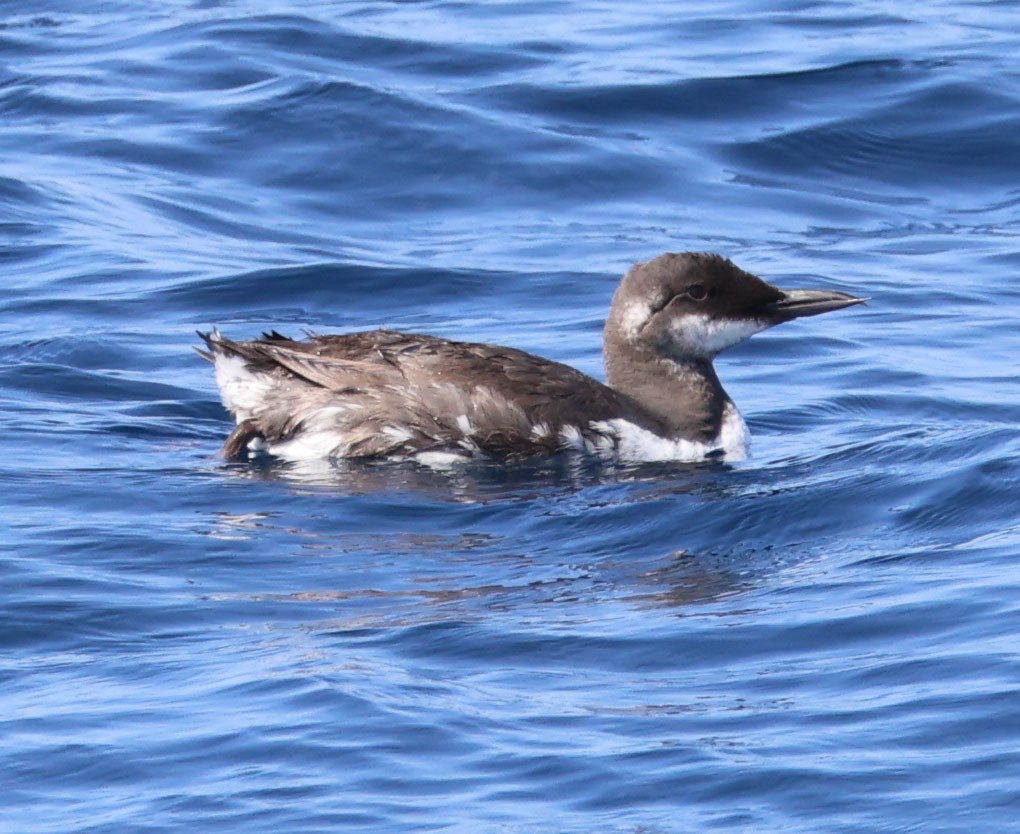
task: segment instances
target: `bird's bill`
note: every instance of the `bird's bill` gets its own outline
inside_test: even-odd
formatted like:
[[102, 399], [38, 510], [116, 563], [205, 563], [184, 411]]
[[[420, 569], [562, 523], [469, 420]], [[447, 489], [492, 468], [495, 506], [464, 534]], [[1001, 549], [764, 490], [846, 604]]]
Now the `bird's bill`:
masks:
[[764, 311], [768, 316], [778, 323], [796, 318], [816, 315], [863, 303], [870, 299], [858, 297], [843, 292], [823, 290], [783, 290], [781, 298], [766, 305]]

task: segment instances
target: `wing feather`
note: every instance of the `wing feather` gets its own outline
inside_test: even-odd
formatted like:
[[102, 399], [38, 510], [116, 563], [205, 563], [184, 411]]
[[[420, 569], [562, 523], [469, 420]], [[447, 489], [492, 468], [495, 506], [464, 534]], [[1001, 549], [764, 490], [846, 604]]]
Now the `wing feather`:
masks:
[[659, 428], [655, 419], [633, 400], [569, 366], [511, 348], [386, 331], [375, 331], [333, 336], [308, 334], [308, 341], [291, 340], [271, 330], [262, 339], [235, 343], [216, 332], [203, 337], [212, 353], [223, 352], [244, 358], [254, 371], [279, 381], [278, 404], [266, 404], [263, 434], [289, 437], [337, 403], [338, 428], [348, 439], [348, 455], [412, 453], [431, 448], [474, 448], [503, 459], [552, 452], [563, 447], [566, 433], [595, 439], [600, 431], [592, 424], [621, 417], [653, 430]]

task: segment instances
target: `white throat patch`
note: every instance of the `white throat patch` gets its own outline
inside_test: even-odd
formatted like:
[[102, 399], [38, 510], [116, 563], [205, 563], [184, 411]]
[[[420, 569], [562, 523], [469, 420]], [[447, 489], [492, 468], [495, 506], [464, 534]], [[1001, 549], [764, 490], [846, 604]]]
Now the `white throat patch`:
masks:
[[744, 319], [736, 320], [716, 319], [700, 314], [684, 314], [669, 323], [669, 332], [680, 354], [711, 358], [720, 352], [741, 342], [770, 326], [769, 322], [756, 319]]

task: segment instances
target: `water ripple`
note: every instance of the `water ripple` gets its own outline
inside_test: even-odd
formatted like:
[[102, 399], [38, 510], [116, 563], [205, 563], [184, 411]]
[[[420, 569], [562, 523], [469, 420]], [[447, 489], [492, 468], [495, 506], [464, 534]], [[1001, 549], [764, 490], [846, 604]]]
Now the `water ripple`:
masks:
[[[235, 830], [500, 831], [724, 831], [910, 830], [1011, 831], [1017, 794], [1015, 554], [1020, 453], [1017, 136], [1016, 28], [1011, 4], [819, 5], [620, 3], [178, 3], [165, 7], [55, 0], [43, 14], [0, 12], [0, 407], [2, 715], [0, 828], [13, 831]], [[226, 463], [215, 454], [230, 426], [193, 330], [220, 324], [230, 335], [391, 327], [520, 346], [600, 375], [599, 329], [621, 272], [660, 250], [717, 250], [781, 286], [833, 288], [872, 297], [867, 307], [779, 327], [720, 357], [717, 370], [754, 433], [753, 456], [737, 464], [615, 466], [574, 458], [438, 471], [415, 465]]]

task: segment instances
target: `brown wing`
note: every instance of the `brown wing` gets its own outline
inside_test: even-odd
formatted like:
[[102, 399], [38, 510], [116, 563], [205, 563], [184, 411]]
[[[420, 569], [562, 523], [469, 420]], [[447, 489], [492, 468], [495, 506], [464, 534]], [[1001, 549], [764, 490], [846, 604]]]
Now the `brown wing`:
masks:
[[[313, 336], [309, 348], [314, 347], [318, 360], [344, 365], [349, 362], [396, 370], [404, 386], [405, 403], [416, 400], [431, 417], [445, 414], [466, 415], [474, 428], [472, 440], [488, 453], [502, 457], [553, 451], [560, 446], [560, 428], [572, 425], [586, 435], [592, 435], [591, 422], [622, 417], [656, 432], [664, 428], [636, 402], [572, 367], [516, 349], [480, 343], [461, 342], [420, 335], [376, 331], [345, 336]], [[546, 436], [540, 436], [535, 427], [547, 428]]]
[[337, 369], [353, 362], [362, 367], [395, 369], [409, 384], [445, 383], [467, 388], [484, 386], [517, 403], [536, 420], [558, 419], [553, 414], [558, 409], [597, 420], [613, 418], [634, 405], [628, 398], [572, 367], [516, 349], [481, 343], [463, 342], [422, 335], [375, 331], [344, 336], [313, 336], [311, 343], [299, 343], [306, 354], [314, 351], [316, 360]]
[[[287, 385], [302, 384], [310, 387], [309, 398], [319, 404], [334, 391], [335, 396], [358, 401], [359, 424], [344, 426], [349, 435], [358, 437], [365, 454], [413, 453], [424, 448], [454, 447], [466, 440], [491, 455], [506, 458], [556, 451], [561, 445], [560, 430], [565, 426], [575, 426], [583, 435], [597, 434], [590, 423], [620, 417], [655, 430], [658, 422], [633, 401], [573, 368], [511, 348], [386, 331], [373, 331], [332, 336], [310, 334], [307, 341], [293, 340], [272, 332], [255, 341], [234, 342], [216, 334], [204, 337], [212, 350], [223, 350], [245, 358], [254, 369], [286, 379]], [[411, 428], [410, 438], [402, 443], [386, 439], [388, 425]], [[298, 427], [303, 418], [293, 414], [286, 420], [287, 434]], [[280, 414], [274, 422], [283, 430]]]

